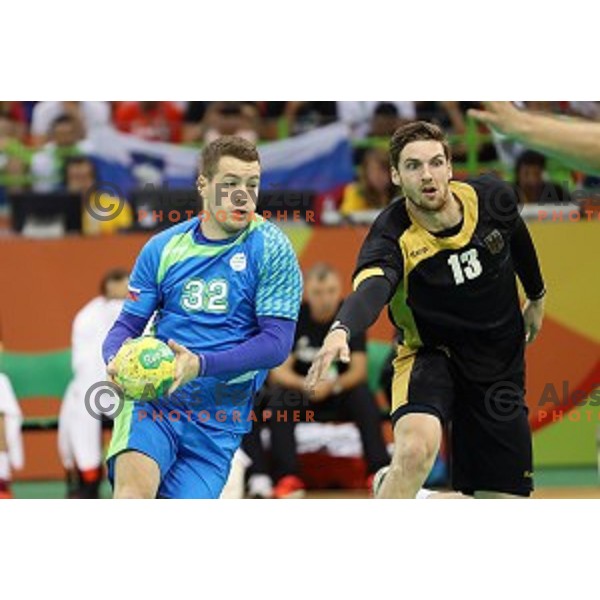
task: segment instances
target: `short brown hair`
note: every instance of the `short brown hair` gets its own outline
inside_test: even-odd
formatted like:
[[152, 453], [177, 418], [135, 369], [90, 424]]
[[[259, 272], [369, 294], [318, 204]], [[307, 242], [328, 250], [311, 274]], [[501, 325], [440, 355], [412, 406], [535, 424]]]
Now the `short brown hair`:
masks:
[[391, 166], [397, 169], [400, 155], [405, 146], [412, 142], [426, 140], [431, 140], [440, 142], [443, 146], [445, 155], [447, 160], [451, 160], [451, 153], [447, 138], [442, 130], [437, 125], [424, 121], [414, 121], [398, 128], [391, 137], [389, 150]]
[[246, 162], [260, 162], [258, 151], [255, 145], [242, 137], [236, 136], [223, 136], [208, 144], [203, 150], [201, 156], [201, 175], [205, 176], [209, 180], [213, 178], [217, 171], [219, 160], [225, 156], [230, 156]]

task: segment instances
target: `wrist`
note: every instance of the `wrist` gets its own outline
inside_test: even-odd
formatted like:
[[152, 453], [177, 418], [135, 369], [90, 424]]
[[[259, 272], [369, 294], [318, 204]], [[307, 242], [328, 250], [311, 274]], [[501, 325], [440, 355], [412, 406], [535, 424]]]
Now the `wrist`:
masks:
[[545, 288], [542, 292], [532, 297], [528, 297], [529, 302], [533, 304], [543, 304], [545, 300], [546, 293], [546, 289]]
[[340, 321], [336, 319], [330, 328], [328, 333], [332, 333], [336, 331], [342, 331], [345, 333], [347, 341], [349, 341], [351, 334], [350, 329]]
[[195, 356], [198, 366], [198, 368], [196, 376], [199, 377], [203, 376], [205, 374], [206, 366], [206, 361], [203, 355], [201, 354], [197, 354], [193, 355]]

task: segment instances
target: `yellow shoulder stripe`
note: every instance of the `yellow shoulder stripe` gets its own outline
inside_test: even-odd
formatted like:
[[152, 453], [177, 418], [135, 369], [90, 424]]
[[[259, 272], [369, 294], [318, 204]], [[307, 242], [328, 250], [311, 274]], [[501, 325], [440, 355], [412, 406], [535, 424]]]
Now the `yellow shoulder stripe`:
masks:
[[378, 267], [371, 267], [362, 270], [357, 274], [353, 281], [353, 290], [355, 291], [362, 282], [369, 278], [376, 276], [384, 276], [384, 272], [382, 268]]

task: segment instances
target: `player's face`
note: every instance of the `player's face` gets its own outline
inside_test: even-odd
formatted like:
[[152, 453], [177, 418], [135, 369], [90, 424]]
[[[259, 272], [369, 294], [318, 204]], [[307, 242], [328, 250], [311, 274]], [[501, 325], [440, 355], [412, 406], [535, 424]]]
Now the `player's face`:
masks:
[[392, 168], [392, 179], [395, 184], [401, 187], [406, 198], [425, 211], [436, 212], [443, 208], [449, 198], [449, 182], [452, 177], [452, 169], [450, 161], [446, 159], [443, 146], [440, 142], [429, 140], [410, 142], [401, 151], [397, 168]]
[[311, 277], [306, 281], [305, 290], [306, 299], [310, 307], [312, 315], [318, 319], [320, 318], [327, 320], [333, 317], [337, 311], [341, 298], [341, 283], [339, 278], [335, 273], [331, 273], [319, 280], [317, 277]]
[[226, 155], [219, 160], [218, 169], [211, 181], [202, 176], [199, 179], [199, 189], [204, 201], [204, 208], [209, 214], [209, 218], [228, 234], [232, 235], [244, 229], [248, 224], [256, 209], [260, 179], [260, 166], [258, 162], [247, 162]]

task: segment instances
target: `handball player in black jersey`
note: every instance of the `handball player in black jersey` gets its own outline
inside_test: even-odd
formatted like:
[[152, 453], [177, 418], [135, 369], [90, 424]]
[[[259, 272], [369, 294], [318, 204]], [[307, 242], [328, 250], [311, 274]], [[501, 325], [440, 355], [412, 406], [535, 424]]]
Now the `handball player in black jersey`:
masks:
[[[377, 476], [374, 491], [377, 498], [416, 498], [439, 450], [444, 425], [450, 425], [453, 460], [452, 485], [455, 492], [474, 497], [528, 497], [532, 490], [532, 451], [525, 392], [525, 344], [534, 340], [543, 322], [545, 288], [533, 242], [518, 210], [518, 201], [513, 188], [493, 175], [485, 175], [463, 182], [453, 181], [450, 149], [443, 133], [436, 125], [417, 121], [398, 128], [390, 142], [392, 181], [402, 190], [402, 196], [385, 209], [375, 221], [361, 249], [353, 279], [353, 293], [345, 300], [310, 370], [306, 383], [309, 392], [325, 375], [333, 360], [348, 361], [348, 338], [372, 325], [386, 304], [391, 322], [404, 332], [394, 363], [392, 402], [395, 448], [392, 464]], [[521, 281], [527, 299], [521, 308], [515, 276]]]

